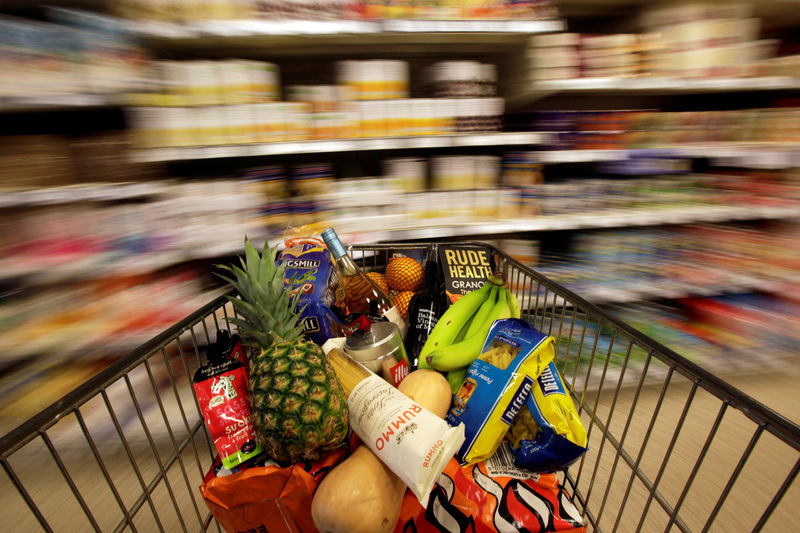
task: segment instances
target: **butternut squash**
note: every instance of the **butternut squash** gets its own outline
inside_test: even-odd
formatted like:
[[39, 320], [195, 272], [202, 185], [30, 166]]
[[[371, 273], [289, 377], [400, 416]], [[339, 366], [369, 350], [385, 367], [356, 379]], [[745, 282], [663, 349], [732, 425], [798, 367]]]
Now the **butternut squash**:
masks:
[[313, 521], [320, 533], [381, 533], [393, 531], [398, 521], [406, 485], [378, 459], [367, 446], [362, 444], [343, 462], [337, 466], [326, 475], [318, 487], [312, 501], [311, 512]]
[[[362, 444], [344, 461], [335, 467], [325, 476], [314, 494], [311, 508], [312, 520], [320, 533], [387, 533], [393, 531], [399, 518], [403, 497], [407, 487], [367, 446]], [[437, 371], [424, 369], [413, 372], [404, 378], [398, 389], [420, 405], [443, 418], [449, 409], [452, 394], [447, 379]]]
[[445, 417], [450, 407], [452, 396], [452, 392], [447, 378], [436, 370], [428, 369], [418, 369], [404, 378], [397, 388], [414, 401], [427, 409], [441, 418]]

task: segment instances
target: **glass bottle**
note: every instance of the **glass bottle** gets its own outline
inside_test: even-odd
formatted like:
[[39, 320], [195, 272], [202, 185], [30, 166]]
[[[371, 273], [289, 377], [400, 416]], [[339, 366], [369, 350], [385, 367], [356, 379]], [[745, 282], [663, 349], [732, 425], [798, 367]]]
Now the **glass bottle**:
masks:
[[349, 313], [364, 314], [372, 321], [388, 320], [396, 324], [405, 336], [406, 325], [400, 314], [387, 295], [376, 285], [374, 281], [364, 274], [350, 256], [333, 228], [329, 228], [322, 232], [322, 237], [332, 255], [341, 275], [345, 293], [345, 299]]
[[438, 245], [432, 244], [429, 248], [425, 265], [425, 287], [412, 297], [409, 304], [408, 319], [408, 330], [405, 341], [406, 349], [412, 372], [418, 368], [419, 355], [427, 339], [437, 322], [448, 306], [447, 298], [442, 289], [438, 259]]

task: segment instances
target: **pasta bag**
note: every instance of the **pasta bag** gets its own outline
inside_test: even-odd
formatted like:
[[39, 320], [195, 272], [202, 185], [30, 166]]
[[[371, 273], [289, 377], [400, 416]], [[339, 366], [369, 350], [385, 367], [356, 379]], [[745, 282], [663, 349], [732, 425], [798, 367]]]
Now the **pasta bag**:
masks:
[[452, 406], [445, 420], [452, 426], [463, 423], [465, 428], [465, 442], [455, 455], [462, 464], [473, 464], [487, 459], [493, 455], [508, 431], [517, 414], [526, 402], [537, 379], [554, 359], [554, 339], [538, 331], [522, 319], [511, 319], [496, 320], [490, 329], [479, 356], [468, 368], [464, 381], [454, 397]]

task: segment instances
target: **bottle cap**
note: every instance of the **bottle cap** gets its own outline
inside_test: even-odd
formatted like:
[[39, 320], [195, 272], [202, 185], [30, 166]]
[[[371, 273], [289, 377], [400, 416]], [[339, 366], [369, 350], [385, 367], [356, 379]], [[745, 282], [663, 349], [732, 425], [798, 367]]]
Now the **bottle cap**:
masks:
[[209, 364], [222, 362], [226, 358], [225, 355], [226, 355], [224, 351], [220, 350], [220, 347], [216, 344], [212, 344], [207, 347], [206, 352], [207, 361]]
[[330, 252], [332, 253], [335, 259], [337, 259], [345, 255], [346, 253], [344, 246], [333, 228], [329, 228], [324, 230], [321, 235]]

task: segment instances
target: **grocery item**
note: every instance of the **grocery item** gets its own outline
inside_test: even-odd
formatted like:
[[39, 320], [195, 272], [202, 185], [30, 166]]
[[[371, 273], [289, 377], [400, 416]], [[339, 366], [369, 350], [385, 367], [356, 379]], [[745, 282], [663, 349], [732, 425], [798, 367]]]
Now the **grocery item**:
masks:
[[398, 385], [398, 389], [411, 399], [429, 410], [441, 418], [445, 417], [450, 407], [452, 396], [449, 384], [444, 376], [439, 372], [428, 369], [418, 369], [411, 373]]
[[440, 347], [447, 346], [453, 343], [463, 328], [485, 301], [490, 292], [492, 283], [485, 283], [480, 288], [471, 292], [457, 301], [447, 309], [432, 330], [419, 355], [419, 368], [430, 368], [427, 361], [427, 355]]
[[385, 294], [388, 294], [390, 290], [386, 282], [385, 276], [381, 272], [367, 272], [367, 276], [374, 281]]
[[222, 464], [217, 460], [208, 471], [200, 488], [204, 501], [218, 523], [228, 532], [253, 531], [267, 531], [279, 533], [294, 533], [298, 531], [314, 531], [314, 524], [309, 512], [312, 505], [312, 498], [320, 482], [346, 455], [346, 449], [341, 447], [314, 461], [297, 463], [283, 467], [271, 461], [255, 465], [224, 477], [214, 476], [214, 470]]
[[440, 262], [443, 272], [446, 292], [453, 302], [462, 296], [482, 286], [488, 276], [492, 275], [494, 271], [494, 260], [489, 249], [483, 246], [469, 245], [455, 245], [443, 244], [439, 246]]
[[435, 243], [429, 248], [425, 265], [425, 285], [423, 289], [412, 297], [409, 303], [408, 316], [408, 329], [406, 337], [406, 348], [411, 368], [414, 371], [419, 365], [419, 356], [432, 330], [449, 305], [449, 301], [441, 288], [440, 271], [438, 260], [438, 247]]
[[233, 343], [223, 341], [229, 338], [218, 333], [217, 342], [208, 346], [206, 350], [207, 361], [193, 376], [193, 387], [205, 422], [224, 467], [230, 470], [256, 456], [263, 451], [261, 446], [257, 443], [254, 428], [250, 418], [250, 407], [247, 396], [247, 377], [244, 364], [239, 360], [242, 350], [237, 336]]
[[424, 280], [424, 271], [421, 265], [415, 259], [408, 257], [395, 257], [390, 259], [386, 268], [385, 277], [387, 283], [390, 288], [400, 292], [407, 291], [415, 292], [420, 289]]
[[464, 423], [466, 439], [456, 455], [462, 463], [469, 464], [487, 459], [492, 456], [528, 397], [535, 381], [554, 358], [554, 339], [536, 330], [525, 321], [517, 319], [497, 320], [491, 328], [479, 356], [468, 368], [464, 382], [456, 394], [450, 411], [445, 419], [452, 425]]
[[352, 357], [373, 372], [380, 375], [394, 386], [398, 386], [409, 373], [409, 365], [401, 334], [396, 324], [386, 321], [369, 323], [365, 320], [365, 327], [358, 329], [345, 339], [344, 350]]
[[[350, 533], [377, 533], [394, 530], [407, 486], [393, 473], [365, 445], [361, 445], [344, 462], [334, 468], [321, 484], [314, 497], [311, 510], [315, 525], [320, 531]], [[444, 378], [436, 371], [420, 370], [410, 374], [397, 388], [418, 404], [443, 418], [450, 406], [450, 394], [446, 383], [443, 391], [441, 382]]]
[[397, 325], [404, 336], [407, 325], [387, 295], [368, 277], [363, 273], [350, 256], [333, 228], [329, 228], [322, 232], [322, 237], [333, 256], [343, 281], [347, 306], [349, 313], [367, 314], [371, 321], [389, 320]]
[[[492, 276], [489, 282], [498, 286], [483, 303], [470, 322], [462, 339], [448, 345], [439, 347], [426, 355], [426, 361], [433, 368], [443, 371], [453, 370], [469, 366], [480, 353], [487, 335], [494, 322], [503, 319], [512, 317], [506, 290], [501, 281], [497, 284]], [[496, 296], [496, 300], [491, 299]]]
[[340, 281], [330, 253], [320, 239], [312, 237], [292, 238], [286, 239], [286, 249], [281, 253], [280, 261], [284, 267], [284, 282], [293, 295], [297, 292], [301, 315], [301, 322], [303, 329], [303, 334], [321, 346], [328, 338], [340, 336], [345, 327], [341, 320], [344, 316], [344, 299], [339, 287]]
[[310, 510], [314, 525], [319, 531], [327, 533], [380, 533], [392, 531], [397, 523], [406, 490], [406, 484], [388, 468], [366, 445], [362, 444], [344, 461], [331, 470], [318, 487], [313, 497]]
[[454, 458], [449, 462], [433, 490], [427, 507], [421, 506], [411, 493], [406, 493], [395, 532], [415, 531], [421, 533], [438, 533], [442, 531], [517, 532], [534, 532], [557, 531], [576, 533], [585, 532], [581, 515], [554, 474], [540, 474], [518, 468], [509, 461], [502, 461], [502, 455], [498, 453], [487, 461], [463, 467]]
[[333, 347], [327, 355], [346, 394], [352, 429], [373, 453], [401, 479], [423, 505], [427, 504], [429, 493], [447, 463], [464, 441], [464, 427], [460, 424], [451, 427], [443, 420], [411, 399], [338, 349]]
[[515, 419], [509, 431], [509, 437], [516, 465], [536, 471], [553, 471], [564, 470], [586, 451], [587, 443], [587, 435], [579, 415], [554, 362], [551, 362], [537, 379], [527, 400]]
[[245, 259], [240, 259], [241, 267], [221, 265], [231, 276], [221, 275], [237, 291], [238, 296], [229, 296], [238, 317], [226, 318], [238, 328], [244, 344], [258, 350], [252, 361], [248, 390], [253, 420], [259, 441], [269, 456], [280, 462], [293, 462], [318, 458], [323, 453], [341, 445], [348, 433], [348, 414], [344, 394], [333, 370], [318, 345], [302, 336], [302, 327], [297, 309], [298, 295], [291, 297], [284, 285], [285, 267], [277, 262], [277, 246], [271, 249], [266, 241], [261, 253], [246, 239], [245, 244]]
[[392, 303], [394, 304], [404, 321], [408, 321], [408, 313], [410, 302], [415, 294], [413, 291], [403, 291], [397, 293], [392, 299]]

